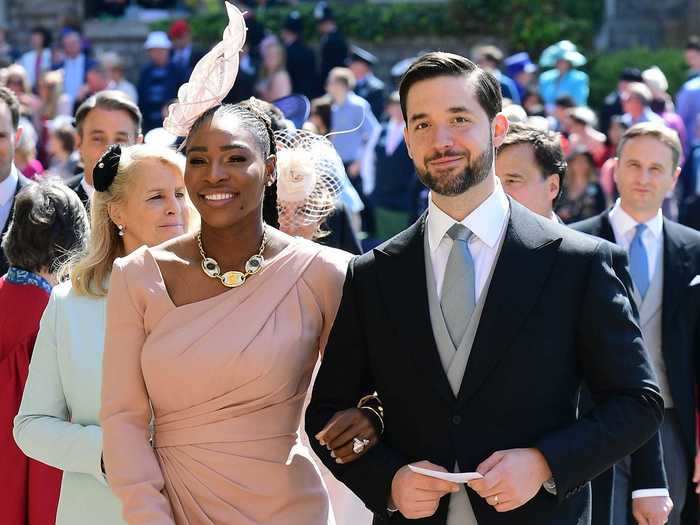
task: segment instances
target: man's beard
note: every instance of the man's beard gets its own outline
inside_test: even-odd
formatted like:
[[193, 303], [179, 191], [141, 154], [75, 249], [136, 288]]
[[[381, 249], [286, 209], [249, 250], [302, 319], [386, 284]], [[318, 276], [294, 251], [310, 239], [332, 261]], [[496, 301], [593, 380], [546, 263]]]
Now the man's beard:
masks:
[[422, 183], [432, 191], [443, 196], [455, 196], [463, 193], [486, 179], [492, 168], [494, 156], [492, 139], [490, 138], [488, 148], [472, 161], [468, 161], [467, 165], [462, 172], [452, 173], [448, 172], [435, 176], [427, 167], [428, 163], [443, 157], [457, 156], [464, 153], [456, 151], [449, 151], [426, 159], [423, 168], [416, 166], [416, 170]]

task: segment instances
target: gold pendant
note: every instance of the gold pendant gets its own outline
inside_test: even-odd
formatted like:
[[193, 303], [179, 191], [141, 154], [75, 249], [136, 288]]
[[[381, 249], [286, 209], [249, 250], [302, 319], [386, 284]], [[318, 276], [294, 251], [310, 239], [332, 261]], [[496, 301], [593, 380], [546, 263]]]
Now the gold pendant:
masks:
[[246, 278], [245, 274], [241, 272], [237, 271], [229, 271], [220, 276], [221, 281], [226, 287], [233, 288], [241, 286], [245, 282]]

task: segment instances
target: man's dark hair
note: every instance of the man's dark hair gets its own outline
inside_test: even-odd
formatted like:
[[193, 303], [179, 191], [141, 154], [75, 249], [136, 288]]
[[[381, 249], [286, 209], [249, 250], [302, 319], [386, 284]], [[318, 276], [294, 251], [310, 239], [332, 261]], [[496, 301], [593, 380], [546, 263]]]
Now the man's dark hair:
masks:
[[555, 99], [555, 106], [566, 108], [573, 108], [577, 106], [576, 102], [574, 100], [571, 96], [567, 95], [561, 95]]
[[53, 133], [60, 144], [62, 150], [68, 153], [72, 153], [75, 149], [76, 141], [74, 131], [72, 127], [68, 125], [64, 125], [53, 129], [52, 133]]
[[5, 103], [9, 110], [10, 111], [12, 126], [14, 130], [17, 130], [21, 111], [20, 104], [17, 98], [13, 92], [6, 87], [0, 86], [0, 101]]
[[35, 273], [45, 270], [55, 272], [72, 253], [85, 248], [88, 232], [88, 218], [84, 207], [78, 196], [64, 184], [48, 180], [28, 185], [20, 191], [15, 200], [13, 218], [7, 233], [2, 242], [2, 247], [10, 265]]
[[497, 148], [497, 153], [512, 145], [525, 144], [532, 146], [536, 161], [541, 171], [542, 177], [546, 178], [553, 174], [559, 176], [559, 193], [552, 202], [556, 203], [562, 193], [564, 186], [564, 180], [567, 168], [567, 164], [562, 150], [559, 135], [550, 131], [543, 130], [523, 123], [511, 123], [503, 143]]
[[405, 120], [408, 121], [406, 105], [409, 91], [412, 86], [418, 82], [442, 76], [451, 76], [455, 77], [464, 76], [473, 81], [480, 105], [487, 114], [490, 121], [502, 110], [502, 98], [500, 84], [493, 75], [485, 71], [468, 59], [458, 55], [444, 52], [432, 52], [419, 57], [408, 69], [401, 78], [399, 89], [402, 112]]
[[42, 35], [43, 43], [43, 48], [51, 48], [52, 42], [52, 35], [50, 31], [46, 28], [41, 26], [35, 26], [31, 31], [32, 34], [36, 33]]
[[700, 51], [700, 36], [696, 35], [691, 35], [688, 39], [686, 46], [686, 50], [691, 50]]
[[98, 93], [90, 97], [80, 105], [75, 114], [74, 125], [79, 135], [82, 136], [82, 126], [89, 112], [98, 107], [102, 109], [113, 111], [123, 111], [127, 113], [135, 124], [137, 136], [141, 133], [142, 119], [142, 115], [140, 110], [137, 105], [122, 92], [113, 90], [106, 90]]

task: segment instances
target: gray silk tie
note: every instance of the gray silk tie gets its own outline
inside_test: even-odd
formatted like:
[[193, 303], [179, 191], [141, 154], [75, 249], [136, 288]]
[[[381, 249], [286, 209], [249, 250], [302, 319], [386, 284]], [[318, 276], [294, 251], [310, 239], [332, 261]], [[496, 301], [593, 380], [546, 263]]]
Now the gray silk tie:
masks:
[[468, 247], [469, 240], [473, 234], [470, 230], [460, 223], [456, 223], [446, 232], [453, 240], [453, 244], [446, 267], [440, 303], [444, 320], [455, 348], [458, 348], [474, 310], [476, 300], [475, 295], [475, 279], [474, 262]]

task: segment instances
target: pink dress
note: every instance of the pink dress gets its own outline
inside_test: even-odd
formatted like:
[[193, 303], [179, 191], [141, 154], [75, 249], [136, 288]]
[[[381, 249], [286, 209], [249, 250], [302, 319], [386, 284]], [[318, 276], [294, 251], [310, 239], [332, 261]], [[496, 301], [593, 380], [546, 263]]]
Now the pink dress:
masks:
[[[124, 519], [130, 524], [167, 525], [326, 525], [333, 522], [327, 496], [317, 469], [298, 436], [302, 407], [315, 363], [327, 340], [340, 300], [349, 254], [297, 239], [241, 287], [201, 301], [177, 307], [172, 303], [153, 255], [144, 247], [115, 263], [109, 288], [105, 350], [103, 365], [102, 415], [105, 466], [110, 486], [122, 502]], [[148, 441], [153, 406], [153, 445]]]

